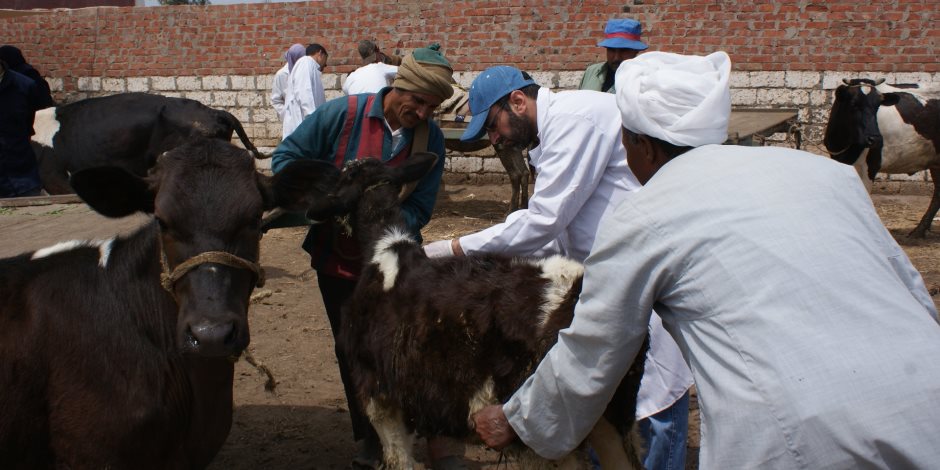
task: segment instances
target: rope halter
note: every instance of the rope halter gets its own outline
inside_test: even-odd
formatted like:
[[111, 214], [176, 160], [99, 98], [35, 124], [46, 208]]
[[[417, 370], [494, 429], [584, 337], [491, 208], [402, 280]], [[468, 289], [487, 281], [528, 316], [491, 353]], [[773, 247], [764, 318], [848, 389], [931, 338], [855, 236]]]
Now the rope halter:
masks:
[[165, 251], [161, 258], [162, 271], [161, 280], [162, 287], [172, 294], [174, 294], [173, 288], [176, 282], [183, 277], [190, 271], [202, 264], [209, 263], [220, 264], [236, 268], [249, 270], [255, 274], [257, 280], [255, 285], [262, 288], [265, 283], [265, 274], [263, 269], [259, 264], [249, 261], [230, 253], [222, 251], [210, 251], [199, 254], [188, 259], [177, 266], [171, 273]]

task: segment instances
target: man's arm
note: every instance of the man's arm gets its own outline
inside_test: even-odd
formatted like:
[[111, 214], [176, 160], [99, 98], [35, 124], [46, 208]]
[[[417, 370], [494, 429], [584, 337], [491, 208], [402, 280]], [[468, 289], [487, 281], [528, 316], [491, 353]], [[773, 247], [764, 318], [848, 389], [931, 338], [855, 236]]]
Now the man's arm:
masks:
[[555, 116], [552, 131], [541, 143], [544, 149], [538, 164], [539, 172], [533, 195], [529, 200], [528, 208], [514, 212], [507, 217], [506, 221], [479, 232], [461, 237], [459, 243], [464, 253], [502, 253], [512, 255], [530, 255], [559, 237], [566, 229], [585, 203], [593, 194], [605, 173], [614, 144], [621, 145], [619, 139], [605, 135], [586, 119], [576, 116]]
[[288, 74], [282, 72], [286, 69], [281, 68], [276, 74], [273, 81], [272, 90], [270, 98], [271, 103], [275, 110], [280, 120], [283, 121], [284, 117], [285, 99], [285, 91]]

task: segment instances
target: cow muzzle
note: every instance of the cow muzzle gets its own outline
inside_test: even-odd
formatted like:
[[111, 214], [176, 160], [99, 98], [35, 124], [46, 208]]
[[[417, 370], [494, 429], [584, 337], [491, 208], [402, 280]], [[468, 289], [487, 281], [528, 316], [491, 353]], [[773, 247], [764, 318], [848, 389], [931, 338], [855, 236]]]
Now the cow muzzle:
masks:
[[247, 346], [249, 341], [247, 331], [233, 315], [227, 319], [213, 320], [204, 319], [190, 323], [185, 321], [181, 332], [182, 338], [180, 343], [184, 352], [205, 357], [219, 357], [238, 356]]

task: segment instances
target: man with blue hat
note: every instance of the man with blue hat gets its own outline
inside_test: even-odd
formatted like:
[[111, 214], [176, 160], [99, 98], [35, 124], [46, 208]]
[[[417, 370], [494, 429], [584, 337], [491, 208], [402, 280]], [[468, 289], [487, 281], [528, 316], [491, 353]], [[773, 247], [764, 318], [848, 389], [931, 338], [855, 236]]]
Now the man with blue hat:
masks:
[[[424, 246], [429, 257], [498, 253], [513, 256], [539, 256], [562, 254], [583, 263], [591, 249], [600, 223], [613, 209], [632, 196], [641, 186], [626, 162], [626, 151], [621, 142], [621, 115], [615, 98], [608, 94], [577, 90], [555, 93], [536, 84], [529, 75], [511, 66], [495, 66], [485, 70], [473, 81], [468, 95], [472, 118], [461, 140], [478, 140], [486, 133], [494, 144], [528, 148], [530, 160], [538, 175], [528, 208], [511, 213], [504, 222], [458, 239], [437, 241]], [[692, 376], [676, 343], [664, 329], [658, 316], [653, 315], [650, 321], [651, 343], [638, 398], [637, 411], [641, 432], [650, 450], [644, 465], [651, 469], [680, 469], [684, 467], [688, 418], [688, 390], [692, 383]]]
[[617, 69], [622, 62], [636, 57], [640, 51], [646, 50], [649, 46], [641, 41], [642, 28], [640, 22], [633, 19], [610, 19], [605, 28], [605, 39], [597, 45], [606, 48], [607, 61], [590, 65], [586, 70], [579, 88], [583, 90], [590, 90], [614, 93], [614, 77]]

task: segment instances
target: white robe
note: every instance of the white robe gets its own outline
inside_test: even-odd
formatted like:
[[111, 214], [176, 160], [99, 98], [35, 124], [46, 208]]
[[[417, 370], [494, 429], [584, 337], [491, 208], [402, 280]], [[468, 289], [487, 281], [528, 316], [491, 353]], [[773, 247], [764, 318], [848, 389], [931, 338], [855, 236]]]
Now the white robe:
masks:
[[286, 91], [285, 108], [285, 115], [283, 121], [282, 138], [285, 138], [292, 133], [305, 117], [311, 114], [326, 101], [324, 88], [322, 82], [319, 64], [309, 56], [304, 56], [295, 63], [288, 78], [288, 86]]
[[270, 101], [276, 112], [279, 118], [283, 123], [284, 117], [286, 90], [290, 71], [289, 71], [287, 63], [282, 68], [277, 71], [273, 79], [272, 89], [270, 97]]
[[585, 279], [572, 326], [564, 331], [534, 374], [503, 408], [522, 440], [543, 456], [556, 459], [582, 440], [603, 409], [639, 346], [653, 305], [678, 341], [693, 370], [702, 417], [700, 469], [935, 468], [940, 460], [940, 406], [940, 331], [936, 308], [918, 272], [883, 225], [853, 169], [822, 157], [790, 149], [707, 145], [675, 158], [659, 170], [644, 188], [605, 217], [586, 265]]
[[[537, 98], [537, 122], [540, 145], [529, 152], [530, 160], [536, 171], [535, 187], [527, 209], [512, 212], [503, 223], [460, 238], [461, 248], [468, 254], [491, 252], [524, 256], [560, 253], [579, 261], [586, 259], [594, 240], [599, 224], [613, 208], [634, 195], [641, 186], [627, 165], [625, 151], [621, 142], [621, 121], [614, 94], [589, 91], [571, 91], [556, 93], [542, 87]], [[642, 419], [668, 408], [688, 390], [692, 383], [692, 376], [681, 355], [679, 348], [657, 320], [650, 322], [651, 345], [638, 398], [637, 418]]]
[[391, 85], [397, 74], [398, 68], [399, 67], [382, 63], [374, 63], [360, 67], [348, 75], [342, 86], [343, 92], [348, 95], [367, 93], [376, 93], [383, 88]]

